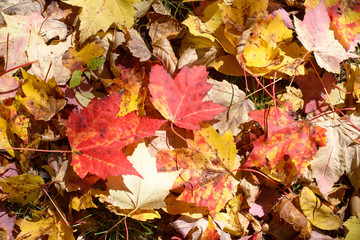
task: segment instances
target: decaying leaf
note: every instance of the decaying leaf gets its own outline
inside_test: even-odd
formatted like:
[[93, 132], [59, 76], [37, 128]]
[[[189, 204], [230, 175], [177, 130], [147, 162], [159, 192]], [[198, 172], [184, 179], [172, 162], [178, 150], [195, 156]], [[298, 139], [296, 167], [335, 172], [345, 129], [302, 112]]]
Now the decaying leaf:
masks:
[[297, 238], [302, 239], [307, 239], [311, 237], [311, 224], [301, 212], [295, 206], [289, 198], [284, 197], [273, 206], [272, 211], [273, 218], [269, 225], [270, 229], [269, 234], [276, 239], [293, 239]]
[[63, 54], [62, 59], [62, 64], [69, 69], [72, 73], [77, 70], [82, 71], [83, 71], [87, 68], [87, 64], [90, 59], [102, 56], [104, 54], [105, 50], [105, 49], [98, 44], [92, 42], [84, 46], [80, 51], [76, 51], [74, 48], [70, 48]]
[[16, 176], [5, 178], [7, 179], [0, 179], [0, 185], [8, 201], [21, 203], [23, 205], [28, 204], [26, 203], [32, 202], [36, 203], [38, 200], [42, 192], [42, 185], [44, 184], [44, 180], [39, 176], [35, 176], [25, 173], [24, 174]]
[[178, 20], [169, 16], [159, 16], [154, 13], [152, 21], [149, 28], [149, 36], [151, 37], [153, 50], [153, 54], [159, 57], [165, 64], [167, 70], [171, 75], [175, 72], [178, 60], [174, 52], [169, 40], [179, 37], [183, 34], [183, 27]]
[[41, 120], [48, 121], [57, 113], [65, 107], [66, 102], [63, 96], [63, 92], [57, 84], [54, 78], [52, 78], [46, 82], [42, 80], [36, 76], [28, 73], [22, 69], [22, 73], [25, 83], [22, 87], [22, 91], [25, 96], [18, 94], [15, 99], [18, 102], [25, 106], [28, 111], [33, 115], [36, 120]]
[[219, 131], [221, 135], [230, 130], [235, 135], [240, 133], [239, 125], [243, 123], [250, 121], [252, 119], [247, 115], [251, 110], [255, 110], [255, 105], [250, 100], [246, 99], [246, 94], [242, 91], [235, 85], [228, 82], [224, 80], [222, 82], [211, 79], [207, 80], [207, 82], [213, 85], [204, 100], [211, 100], [215, 103], [217, 103], [228, 109], [217, 116], [213, 118], [220, 120], [212, 126]]
[[23, 237], [27, 239], [36, 240], [43, 237], [47, 237], [50, 240], [64, 239], [75, 240], [72, 228], [65, 224], [63, 219], [59, 216], [55, 209], [49, 209], [43, 218], [39, 216], [40, 217], [35, 217], [30, 220], [20, 219], [15, 222], [20, 228], [21, 232], [17, 235]]
[[70, 71], [62, 65], [62, 57], [65, 52], [71, 45], [71, 38], [68, 38], [65, 42], [61, 42], [56, 45], [47, 46], [42, 38], [32, 29], [30, 36], [29, 44], [26, 50], [28, 61], [36, 61], [29, 70], [28, 72], [35, 75], [40, 78], [44, 80], [54, 78], [58, 85], [64, 85], [70, 77]]
[[[339, 119], [333, 120], [329, 119], [318, 123], [318, 125], [326, 129], [327, 141], [325, 147], [321, 148], [310, 163], [313, 178], [315, 178], [320, 190], [324, 194], [328, 194], [332, 187], [344, 173], [349, 176], [355, 188], [359, 190], [360, 184], [357, 174], [357, 170], [359, 166], [360, 152], [360, 146], [356, 143], [354, 144], [355, 139], [359, 139], [360, 134], [356, 127], [350, 123], [345, 119]], [[355, 114], [350, 116], [350, 121], [358, 123], [358, 118]]]

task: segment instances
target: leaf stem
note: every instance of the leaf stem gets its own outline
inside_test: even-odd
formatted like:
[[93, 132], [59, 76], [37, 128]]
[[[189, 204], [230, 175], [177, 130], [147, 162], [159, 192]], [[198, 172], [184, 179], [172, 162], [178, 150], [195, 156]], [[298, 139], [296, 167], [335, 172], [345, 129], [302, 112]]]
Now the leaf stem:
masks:
[[72, 151], [66, 150], [45, 150], [41, 149], [25, 148], [0, 148], [0, 150], [5, 150], [9, 149], [16, 150], [33, 151], [38, 152], [49, 152], [64, 153], [72, 153]]

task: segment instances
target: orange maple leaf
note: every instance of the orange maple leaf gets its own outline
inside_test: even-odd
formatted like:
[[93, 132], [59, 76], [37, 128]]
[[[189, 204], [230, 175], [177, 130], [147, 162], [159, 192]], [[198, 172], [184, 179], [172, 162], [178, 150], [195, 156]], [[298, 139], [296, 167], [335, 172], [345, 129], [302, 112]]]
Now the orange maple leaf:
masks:
[[275, 167], [280, 160], [286, 155], [290, 156], [297, 168], [299, 174], [307, 166], [317, 152], [319, 148], [326, 145], [326, 129], [319, 126], [313, 125], [307, 120], [296, 121], [289, 111], [293, 110], [289, 104], [285, 104], [288, 106], [288, 110], [280, 108], [275, 108], [256, 110], [249, 113], [249, 116], [259, 123], [266, 133], [259, 138], [253, 141], [254, 148], [249, 156], [248, 160], [242, 167], [248, 167], [255, 166], [260, 167], [267, 163], [271, 168]]
[[192, 145], [197, 147], [198, 150], [186, 148], [170, 150], [162, 150], [158, 152], [157, 159], [157, 165], [158, 171], [175, 171], [182, 167], [181, 175], [174, 184], [173, 189], [184, 186], [183, 193], [176, 199], [190, 203], [194, 203], [198, 206], [209, 207], [209, 212], [213, 217], [220, 211], [236, 192], [238, 183], [232, 171], [238, 167], [238, 161], [236, 161], [236, 146], [231, 131], [226, 132], [222, 137], [210, 126], [194, 132], [194, 141]]
[[180, 127], [192, 130], [199, 130], [200, 128], [198, 124], [200, 121], [211, 120], [218, 114], [227, 109], [226, 108], [211, 101], [202, 102], [202, 101], [206, 94], [211, 89], [212, 85], [206, 82], [208, 73], [205, 66], [195, 66], [191, 68], [185, 67], [181, 69], [181, 70], [174, 79], [168, 74], [164, 68], [156, 64], [152, 69], [150, 75], [150, 82], [149, 89], [152, 96], [151, 101], [155, 107], [164, 117]]
[[138, 117], [134, 111], [120, 118], [115, 116], [119, 110], [119, 105], [121, 101], [121, 94], [116, 92], [99, 100], [94, 98], [81, 112], [73, 111], [70, 115], [67, 125], [67, 133], [70, 144], [73, 150], [73, 156], [71, 165], [73, 166], [75, 171], [81, 178], [85, 177], [87, 173], [92, 173], [104, 179], [108, 176], [127, 175], [136, 175], [141, 177], [139, 173], [135, 170], [121, 149], [127, 145], [135, 142], [145, 137], [153, 135], [156, 130], [163, 124], [165, 120], [152, 119], [145, 117]]

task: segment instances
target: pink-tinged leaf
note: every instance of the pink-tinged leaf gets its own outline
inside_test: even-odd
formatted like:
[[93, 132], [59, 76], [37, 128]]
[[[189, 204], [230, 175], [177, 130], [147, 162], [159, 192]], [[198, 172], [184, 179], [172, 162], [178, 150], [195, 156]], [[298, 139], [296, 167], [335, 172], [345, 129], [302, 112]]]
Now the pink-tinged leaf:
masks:
[[324, 0], [323, 0], [312, 10], [307, 10], [303, 21], [301, 21], [295, 17], [295, 29], [298, 35], [298, 38], [305, 48], [309, 51], [313, 51], [317, 62], [319, 66], [325, 68], [328, 72], [340, 73], [340, 62], [349, 58], [352, 57], [356, 58], [358, 55], [349, 53], [345, 51], [341, 44], [334, 38], [334, 32], [329, 29], [330, 25], [330, 19], [328, 15]]
[[73, 156], [71, 165], [73, 166], [75, 171], [81, 178], [85, 177], [87, 173], [92, 173], [104, 179], [108, 176], [127, 175], [134, 175], [141, 176], [133, 167], [121, 149], [127, 145], [135, 142], [145, 137], [151, 136], [166, 121], [162, 120], [152, 119], [145, 117], [138, 117], [134, 111], [120, 118], [115, 117], [119, 110], [119, 105], [121, 101], [121, 94], [115, 92], [109, 96], [101, 99], [93, 99], [86, 108], [84, 108], [81, 112], [73, 111], [70, 115], [67, 125], [67, 133], [70, 144], [73, 150]]
[[227, 109], [226, 108], [211, 101], [204, 102], [202, 101], [206, 94], [211, 89], [212, 85], [206, 82], [208, 73], [206, 70], [205, 66], [197, 66], [190, 68], [184, 66], [174, 79], [168, 74], [164, 68], [156, 64], [152, 69], [150, 75], [150, 82], [149, 89], [152, 96], [151, 101], [155, 107], [164, 117], [180, 127], [193, 130], [200, 130], [198, 123], [202, 121], [211, 120], [218, 114]]
[[289, 103], [287, 103], [289, 110], [271, 107], [270, 109], [263, 109], [249, 112], [249, 116], [259, 123], [266, 133], [266, 134], [252, 142], [254, 147], [243, 167], [260, 166], [267, 164], [270, 168], [274, 168], [285, 155], [288, 155], [296, 166], [299, 174], [308, 166], [314, 155], [318, 152], [319, 148], [326, 145], [326, 129], [316, 125], [311, 124], [309, 120], [296, 121], [293, 116], [288, 112], [292, 110]]
[[8, 75], [4, 75], [0, 77], [0, 100], [2, 100], [13, 97], [15, 96], [17, 91], [20, 87], [20, 83], [18, 78], [9, 76]]

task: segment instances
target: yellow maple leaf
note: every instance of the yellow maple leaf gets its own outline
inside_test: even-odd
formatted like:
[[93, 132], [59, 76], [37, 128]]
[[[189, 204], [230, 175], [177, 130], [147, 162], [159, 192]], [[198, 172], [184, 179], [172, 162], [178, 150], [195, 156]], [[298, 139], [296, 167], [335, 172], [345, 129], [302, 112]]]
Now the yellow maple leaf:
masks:
[[25, 173], [24, 174], [3, 179], [0, 180], [0, 186], [2, 186], [2, 191], [8, 195], [7, 200], [11, 202], [18, 202], [24, 205], [32, 201], [37, 201], [41, 194], [42, 186], [44, 184], [44, 180], [39, 176], [35, 176]]
[[45, 218], [37, 217], [32, 218], [34, 219], [28, 220], [22, 219], [16, 220], [16, 224], [20, 227], [21, 232], [17, 235], [19, 239], [25, 239], [32, 240], [43, 239], [44, 236], [48, 236], [48, 240], [56, 240], [61, 239], [74, 240], [73, 232], [71, 228], [66, 224], [63, 221], [56, 213], [49, 209], [47, 214], [45, 214]]
[[91, 191], [89, 191], [79, 197], [75, 196], [72, 198], [70, 204], [69, 204], [71, 208], [77, 211], [78, 211], [89, 208], [97, 208], [97, 207], [94, 203], [93, 204]]
[[53, 78], [45, 82], [37, 77], [28, 73], [22, 69], [22, 74], [26, 83], [22, 86], [22, 90], [25, 95], [25, 98], [19, 94], [15, 98], [17, 102], [25, 106], [30, 113], [33, 114], [36, 120], [41, 120], [48, 121], [59, 111], [63, 109], [66, 104], [66, 100], [64, 99], [62, 90], [57, 84]]
[[150, 155], [144, 143], [138, 145], [133, 154], [129, 159], [130, 161], [143, 178], [133, 175], [128, 175], [117, 177], [108, 177], [108, 181], [107, 186], [110, 188], [109, 195], [106, 199], [107, 202], [123, 210], [131, 210], [124, 213], [131, 213], [131, 218], [136, 211], [137, 210], [149, 210], [153, 211], [152, 214], [157, 214], [153, 210], [165, 207], [164, 199], [169, 194], [169, 190], [172, 186], [174, 181], [179, 176], [179, 171], [176, 171], [164, 173], [158, 173], [156, 167], [156, 159]]
[[80, 42], [84, 42], [87, 38], [101, 30], [105, 32], [109, 29], [112, 24], [114, 24], [121, 29], [123, 25], [127, 28], [131, 28], [134, 23], [134, 19], [135, 13], [134, 8], [131, 4], [138, 2], [138, 0], [61, 0], [65, 3], [80, 7], [82, 8], [79, 17], [81, 22], [79, 28], [81, 33], [80, 38]]
[[[304, 62], [300, 65], [300, 59], [306, 54], [307, 50], [294, 43], [289, 43], [292, 39], [292, 31], [285, 26], [281, 18], [280, 13], [276, 17], [269, 15], [267, 19], [263, 19], [254, 29], [253, 34], [249, 39], [243, 51], [244, 60], [248, 71], [257, 75], [265, 75], [273, 71], [279, 71], [288, 75], [301, 74], [305, 74]], [[239, 62], [243, 61], [239, 57]]]
[[307, 218], [314, 226], [323, 230], [334, 230], [338, 229], [341, 225], [342, 221], [339, 216], [335, 215], [330, 207], [326, 205], [321, 203], [320, 199], [307, 187], [305, 187], [301, 190], [299, 201], [300, 199], [300, 206], [303, 213]]

